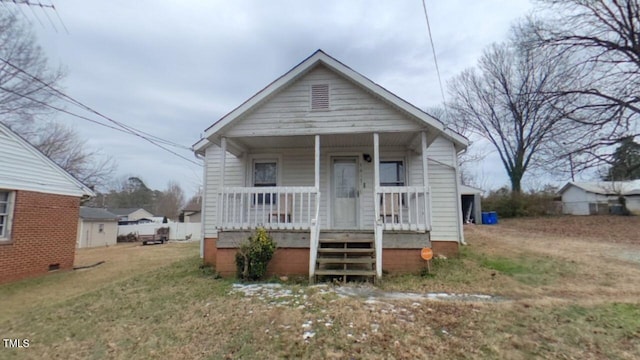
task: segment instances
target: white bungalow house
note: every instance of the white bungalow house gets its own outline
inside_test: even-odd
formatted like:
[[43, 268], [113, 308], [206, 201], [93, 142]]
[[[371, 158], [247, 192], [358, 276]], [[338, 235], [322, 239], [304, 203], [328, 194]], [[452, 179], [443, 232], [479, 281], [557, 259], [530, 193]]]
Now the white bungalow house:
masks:
[[214, 264], [219, 274], [230, 275], [235, 273], [234, 257], [238, 246], [256, 227], [266, 227], [277, 242], [278, 248], [268, 270], [273, 274], [306, 274], [312, 282], [319, 276], [372, 276], [381, 277], [384, 272], [415, 272], [427, 265], [421, 258], [421, 248], [432, 248], [435, 254], [455, 254], [463, 241], [460, 196], [458, 188], [457, 154], [466, 148], [467, 140], [436, 119], [323, 52], [319, 50], [206, 129], [203, 138], [193, 146], [196, 156], [204, 158], [203, 239], [201, 253], [206, 263]]

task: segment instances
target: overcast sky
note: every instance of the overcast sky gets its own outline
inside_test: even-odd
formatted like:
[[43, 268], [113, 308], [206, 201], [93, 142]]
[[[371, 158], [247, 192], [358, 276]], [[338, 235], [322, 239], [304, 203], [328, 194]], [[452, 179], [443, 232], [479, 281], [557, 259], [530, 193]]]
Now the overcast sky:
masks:
[[[391, 1], [97, 1], [65, 0], [53, 2], [68, 31], [64, 32], [53, 12], [47, 11], [55, 25], [50, 24], [41, 10], [36, 10], [41, 25], [30, 10], [24, 12], [36, 31], [41, 44], [53, 65], [62, 65], [68, 74], [62, 85], [67, 93], [99, 111], [123, 123], [189, 147], [197, 141], [204, 129], [319, 48], [406, 100], [423, 109], [442, 103], [421, 0]], [[431, 1], [427, 5], [441, 74], [444, 82], [466, 68], [473, 66], [486, 46], [506, 39], [510, 24], [530, 11], [532, 6], [528, 0], [459, 0]], [[202, 178], [201, 168], [134, 137], [60, 114], [57, 118], [73, 126], [88, 140], [88, 144], [114, 157], [118, 162], [117, 176], [138, 175], [153, 189], [164, 189], [169, 180], [178, 180], [189, 197], [197, 190]], [[495, 154], [490, 154], [478, 168], [478, 175], [484, 187], [497, 187], [507, 184], [507, 178]], [[172, 149], [191, 159], [194, 155], [187, 150]]]

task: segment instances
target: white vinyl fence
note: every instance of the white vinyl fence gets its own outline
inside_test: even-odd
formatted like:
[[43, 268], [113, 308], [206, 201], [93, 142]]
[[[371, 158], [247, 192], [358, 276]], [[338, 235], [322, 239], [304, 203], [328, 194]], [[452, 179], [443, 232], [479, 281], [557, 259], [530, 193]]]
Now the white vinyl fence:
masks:
[[140, 235], [153, 235], [158, 228], [166, 227], [170, 227], [169, 240], [201, 240], [201, 223], [145, 223], [147, 224], [123, 225], [118, 225], [118, 236], [133, 233]]

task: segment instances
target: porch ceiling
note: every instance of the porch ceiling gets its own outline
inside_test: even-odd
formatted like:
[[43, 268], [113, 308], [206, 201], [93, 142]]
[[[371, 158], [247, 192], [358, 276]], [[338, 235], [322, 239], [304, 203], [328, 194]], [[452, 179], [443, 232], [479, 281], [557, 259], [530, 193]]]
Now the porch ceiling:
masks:
[[[260, 137], [246, 137], [232, 138], [237, 144], [248, 150], [257, 149], [280, 148], [314, 148], [314, 136], [310, 135], [302, 135], [300, 136], [282, 136]], [[321, 135], [320, 140], [321, 148], [326, 147], [350, 147], [369, 146], [373, 147], [373, 133], [359, 133], [357, 134], [345, 134]], [[399, 133], [380, 133], [380, 146], [401, 146], [413, 148], [419, 143], [419, 133], [397, 132]]]

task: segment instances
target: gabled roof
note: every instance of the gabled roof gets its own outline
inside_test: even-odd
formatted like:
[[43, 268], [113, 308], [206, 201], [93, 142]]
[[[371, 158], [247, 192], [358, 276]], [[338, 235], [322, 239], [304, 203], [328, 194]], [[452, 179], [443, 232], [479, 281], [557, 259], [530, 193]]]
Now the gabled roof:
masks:
[[15, 190], [22, 190], [70, 196], [82, 197], [86, 196], [94, 197], [95, 193], [89, 188], [65, 170], [23, 138], [0, 121], [0, 167], [2, 171], [0, 175], [0, 188]]
[[112, 213], [116, 215], [122, 216], [129, 215], [134, 212], [139, 210], [143, 210], [146, 211], [145, 209], [141, 208], [108, 208], [107, 210]]
[[577, 187], [587, 192], [604, 195], [640, 195], [640, 180], [631, 180], [629, 181], [618, 181], [610, 182], [612, 181], [590, 182], [569, 182], [559, 191], [560, 195], [572, 186]]
[[80, 218], [87, 220], [109, 220], [116, 221], [118, 220], [118, 216], [102, 208], [98, 208], [84, 207], [80, 206]]
[[240, 105], [229, 113], [225, 115], [211, 126], [205, 130], [204, 137], [193, 146], [193, 150], [197, 153], [202, 153], [215, 137], [216, 134], [248, 112], [260, 105], [268, 98], [286, 87], [317, 66], [321, 64], [361, 87], [366, 89], [392, 106], [401, 111], [408, 114], [415, 119], [438, 131], [446, 138], [454, 142], [457, 148], [466, 148], [468, 141], [465, 137], [450, 129], [444, 123], [397, 96], [319, 49], [310, 56]]

